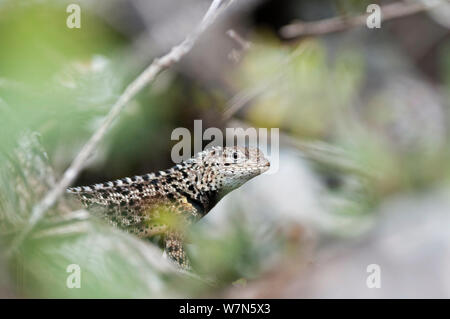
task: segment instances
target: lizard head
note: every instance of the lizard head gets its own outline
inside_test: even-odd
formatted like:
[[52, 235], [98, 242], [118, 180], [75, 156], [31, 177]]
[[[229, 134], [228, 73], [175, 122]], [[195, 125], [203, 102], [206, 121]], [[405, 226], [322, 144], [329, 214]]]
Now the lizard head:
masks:
[[203, 152], [202, 160], [204, 168], [203, 177], [209, 179], [208, 183], [212, 186], [213, 190], [217, 190], [223, 193], [227, 193], [239, 187], [249, 180], [267, 171], [270, 166], [270, 162], [265, 158], [263, 153], [257, 148], [233, 146], [235, 147], [213, 147]]

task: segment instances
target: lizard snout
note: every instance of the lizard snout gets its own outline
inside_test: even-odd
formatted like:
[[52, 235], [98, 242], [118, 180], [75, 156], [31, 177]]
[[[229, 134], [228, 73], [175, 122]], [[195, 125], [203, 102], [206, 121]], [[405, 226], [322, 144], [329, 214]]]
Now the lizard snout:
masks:
[[261, 173], [266, 172], [270, 167], [270, 163], [267, 159], [263, 158], [262, 161], [260, 168]]

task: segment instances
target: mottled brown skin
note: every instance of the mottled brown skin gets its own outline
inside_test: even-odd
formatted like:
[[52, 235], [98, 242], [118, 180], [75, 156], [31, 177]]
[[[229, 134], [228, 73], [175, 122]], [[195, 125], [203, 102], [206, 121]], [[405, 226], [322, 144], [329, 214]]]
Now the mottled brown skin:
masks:
[[163, 235], [165, 250], [170, 258], [183, 268], [188, 269], [189, 263], [183, 245], [184, 232], [187, 226], [197, 221], [207, 214], [217, 203], [224, 196], [250, 179], [266, 171], [270, 165], [261, 152], [255, 148], [227, 147], [214, 147], [197, 154], [192, 158], [164, 171], [93, 185], [69, 188], [67, 192], [76, 194], [83, 204], [112, 224], [142, 238], [147, 238], [157, 235]]

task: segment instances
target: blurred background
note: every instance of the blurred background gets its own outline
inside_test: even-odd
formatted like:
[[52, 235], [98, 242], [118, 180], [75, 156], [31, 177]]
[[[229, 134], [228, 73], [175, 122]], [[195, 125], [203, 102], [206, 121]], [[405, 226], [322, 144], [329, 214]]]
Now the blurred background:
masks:
[[[412, 13], [407, 8], [421, 8], [421, 1], [281, 0], [236, 0], [201, 37], [188, 55], [160, 76], [128, 104], [74, 184], [86, 185], [171, 167], [171, 131], [179, 126], [193, 129], [195, 119], [203, 119], [203, 127], [280, 128], [279, 170], [276, 174], [259, 176], [224, 198], [207, 216], [190, 230], [188, 249], [196, 274], [182, 274], [169, 265], [155, 245], [112, 228], [64, 198], [45, 217], [14, 254], [0, 254], [0, 297], [74, 298], [111, 297], [140, 298], [203, 297], [247, 298], [450, 298], [450, 166], [449, 129], [450, 63], [450, 6], [448, 2]], [[0, 0], [0, 251], [5, 252], [28, 221], [31, 209], [58, 180], [126, 87], [152, 60], [168, 51], [197, 26], [210, 4], [210, 0], [98, 0], [94, 1]], [[352, 17], [361, 16], [371, 2], [400, 13], [396, 19], [385, 20], [379, 29], [351, 25]], [[81, 6], [81, 28], [68, 29], [66, 7], [73, 2]], [[71, 289], [66, 286], [69, 264], [79, 264], [81, 271], [81, 288]], [[381, 271], [381, 288], [368, 288], [368, 265], [377, 264]]]

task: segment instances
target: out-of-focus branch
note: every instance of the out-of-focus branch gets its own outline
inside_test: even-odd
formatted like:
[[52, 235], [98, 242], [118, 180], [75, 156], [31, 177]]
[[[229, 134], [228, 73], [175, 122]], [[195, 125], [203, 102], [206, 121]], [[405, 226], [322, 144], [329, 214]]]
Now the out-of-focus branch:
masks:
[[239, 62], [244, 52], [248, 51], [251, 47], [251, 42], [247, 41], [242, 37], [235, 31], [231, 29], [226, 32], [228, 36], [236, 42], [240, 47], [239, 49], [232, 49], [230, 53], [229, 52], [228, 57], [236, 63]]
[[20, 245], [28, 234], [51, 207], [56, 203], [58, 199], [65, 191], [67, 187], [71, 185], [85, 165], [87, 160], [94, 151], [112, 124], [118, 117], [124, 108], [145, 86], [154, 81], [157, 75], [177, 62], [189, 52], [201, 34], [214, 22], [217, 17], [233, 0], [214, 0], [199, 25], [193, 33], [187, 36], [185, 40], [178, 45], [174, 47], [166, 54], [161, 57], [154, 60], [132, 83], [127, 86], [125, 90], [112, 107], [103, 122], [83, 147], [59, 181], [46, 195], [38, 204], [33, 207], [29, 220], [21, 233], [16, 238], [10, 248], [9, 253], [14, 252]]
[[250, 49], [252, 43], [246, 40], [238, 34], [235, 30], [231, 29], [227, 31], [227, 35], [241, 46], [242, 50], [246, 51], [246, 50]]
[[[365, 25], [367, 18], [371, 13], [367, 13], [359, 16], [349, 17], [336, 17], [313, 22], [296, 22], [283, 27], [280, 29], [280, 33], [283, 38], [290, 39], [302, 36], [320, 35], [342, 31], [352, 28]], [[381, 12], [382, 20], [384, 21], [416, 14], [436, 7], [445, 3], [442, 1], [434, 1], [427, 4], [419, 3], [414, 3], [398, 2], [382, 6], [381, 7]]]

